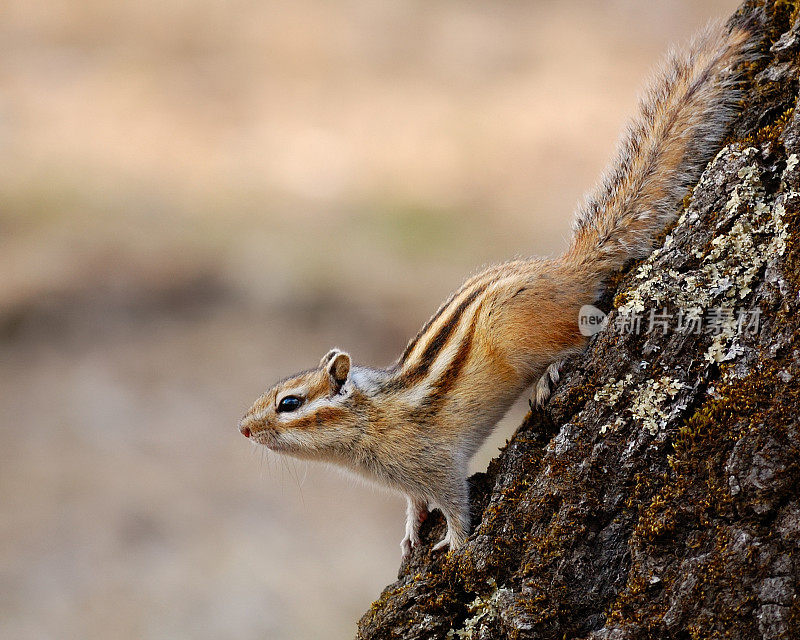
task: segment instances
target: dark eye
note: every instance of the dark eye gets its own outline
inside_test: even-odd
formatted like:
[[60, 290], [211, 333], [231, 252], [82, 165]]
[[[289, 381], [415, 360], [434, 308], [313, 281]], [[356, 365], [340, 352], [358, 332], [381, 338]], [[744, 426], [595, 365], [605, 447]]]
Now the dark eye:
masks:
[[303, 400], [301, 398], [294, 396], [287, 396], [282, 398], [278, 405], [277, 410], [279, 412], [290, 412], [294, 411], [299, 408], [302, 404]]

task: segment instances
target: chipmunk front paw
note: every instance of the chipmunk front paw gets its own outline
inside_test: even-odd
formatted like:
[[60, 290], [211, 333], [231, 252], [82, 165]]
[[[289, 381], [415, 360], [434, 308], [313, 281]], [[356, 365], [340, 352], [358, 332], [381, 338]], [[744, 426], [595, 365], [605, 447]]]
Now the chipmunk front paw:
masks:
[[413, 548], [414, 548], [420, 544], [420, 540], [417, 534], [413, 533], [414, 534], [407, 534], [402, 541], [401, 544], [402, 557], [405, 558], [409, 556]]
[[408, 500], [406, 525], [405, 536], [401, 543], [402, 557], [404, 558], [410, 555], [412, 549], [420, 544], [419, 531], [420, 526], [424, 523], [427, 518], [429, 513], [427, 503], [419, 499], [414, 499], [409, 497]]

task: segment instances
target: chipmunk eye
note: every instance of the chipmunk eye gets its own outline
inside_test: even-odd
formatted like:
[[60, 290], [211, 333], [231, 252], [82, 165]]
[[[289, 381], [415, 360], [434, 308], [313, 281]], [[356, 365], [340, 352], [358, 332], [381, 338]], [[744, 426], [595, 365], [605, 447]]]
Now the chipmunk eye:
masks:
[[299, 408], [303, 401], [301, 398], [294, 396], [287, 396], [282, 398], [278, 405], [277, 410], [279, 412], [290, 412], [295, 410]]

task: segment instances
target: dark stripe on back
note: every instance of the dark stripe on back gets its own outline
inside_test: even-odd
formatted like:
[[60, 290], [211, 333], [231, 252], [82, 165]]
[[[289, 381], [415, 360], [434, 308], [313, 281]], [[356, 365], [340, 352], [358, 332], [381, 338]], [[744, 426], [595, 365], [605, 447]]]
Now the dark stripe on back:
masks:
[[470, 279], [451, 295], [447, 300], [427, 322], [418, 333], [409, 343], [394, 368], [401, 368], [405, 363], [420, 340], [430, 329], [432, 325], [436, 322], [458, 297], [470, 286], [475, 286], [481, 282], [480, 278], [490, 277], [485, 283], [484, 288], [498, 280], [498, 274], [507, 264], [502, 264], [491, 267]]
[[387, 386], [387, 390], [399, 390], [416, 382], [425, 376], [438, 355], [446, 345], [456, 328], [462, 316], [466, 310], [496, 279], [492, 279], [475, 288], [458, 306], [443, 325], [439, 329], [425, 349], [419, 362], [411, 369], [403, 373], [389, 382]]
[[477, 308], [474, 313], [467, 333], [464, 337], [454, 358], [450, 367], [448, 367], [434, 384], [432, 393], [427, 397], [425, 403], [439, 408], [441, 399], [452, 389], [460, 375], [461, 372], [466, 363], [472, 348], [478, 316], [482, 308], [482, 303]]
[[444, 312], [461, 292], [463, 288], [453, 293], [448, 299], [426, 323], [414, 338], [409, 343], [403, 353], [398, 362], [398, 366], [402, 366], [406, 361], [422, 336], [426, 334], [435, 321], [439, 319]]
[[462, 341], [450, 367], [446, 369], [432, 386], [432, 390], [416, 407], [410, 408], [406, 416], [408, 420], [424, 428], [432, 425], [443, 406], [442, 402], [444, 397], [450, 392], [455, 385], [469, 357], [473, 344], [478, 316], [482, 308], [482, 303], [474, 312], [469, 329]]

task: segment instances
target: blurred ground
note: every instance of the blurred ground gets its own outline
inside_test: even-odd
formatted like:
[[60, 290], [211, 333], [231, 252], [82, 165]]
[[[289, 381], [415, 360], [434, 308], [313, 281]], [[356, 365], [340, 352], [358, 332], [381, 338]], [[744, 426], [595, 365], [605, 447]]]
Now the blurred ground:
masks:
[[[601, 171], [647, 69], [671, 42], [686, 37], [710, 16], [728, 16], [736, 1], [594, 2], [388, 2], [369, 0], [276, 2], [13, 0], [0, 11], [0, 636], [11, 638], [351, 638], [358, 617], [397, 570], [404, 503], [325, 468], [266, 457], [238, 435], [235, 423], [256, 396], [277, 377], [314, 364], [331, 345], [342, 346], [365, 364], [387, 364], [461, 277], [482, 264], [522, 254], [555, 252], [563, 246], [574, 204]], [[479, 469], [520, 419], [520, 408], [475, 463]]]

